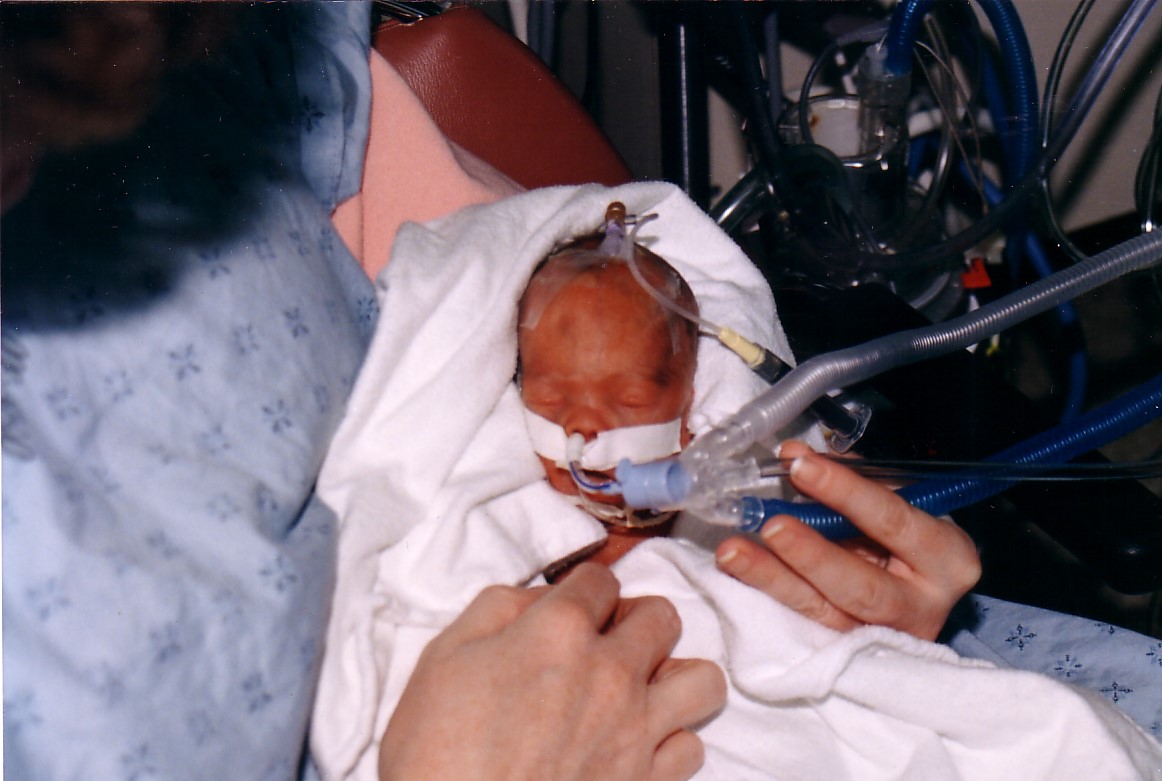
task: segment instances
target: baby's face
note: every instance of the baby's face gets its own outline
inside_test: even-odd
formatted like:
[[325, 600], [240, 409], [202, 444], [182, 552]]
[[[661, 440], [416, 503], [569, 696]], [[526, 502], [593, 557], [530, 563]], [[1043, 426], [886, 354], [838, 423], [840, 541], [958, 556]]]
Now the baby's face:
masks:
[[[635, 281], [623, 265], [606, 268], [598, 277], [582, 274], [557, 289], [530, 290], [525, 310], [539, 312], [539, 316], [519, 329], [522, 401], [531, 411], [561, 426], [568, 436], [580, 432], [588, 440], [609, 429], [668, 422], [680, 417], [683, 424], [683, 446], [690, 440], [685, 427], [693, 395], [694, 347], [681, 335], [677, 355], [671, 326], [663, 311]], [[561, 493], [575, 494], [579, 492], [568, 471], [541, 457], [550, 484]], [[590, 496], [594, 500], [617, 504], [621, 498]]]

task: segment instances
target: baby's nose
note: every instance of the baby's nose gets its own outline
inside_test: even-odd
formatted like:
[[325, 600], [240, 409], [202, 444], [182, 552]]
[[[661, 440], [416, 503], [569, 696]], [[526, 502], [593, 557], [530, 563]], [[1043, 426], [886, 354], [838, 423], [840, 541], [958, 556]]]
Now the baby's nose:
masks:
[[567, 435], [580, 434], [588, 441], [593, 439], [600, 433], [613, 427], [608, 415], [593, 407], [585, 406], [572, 409], [563, 424]]

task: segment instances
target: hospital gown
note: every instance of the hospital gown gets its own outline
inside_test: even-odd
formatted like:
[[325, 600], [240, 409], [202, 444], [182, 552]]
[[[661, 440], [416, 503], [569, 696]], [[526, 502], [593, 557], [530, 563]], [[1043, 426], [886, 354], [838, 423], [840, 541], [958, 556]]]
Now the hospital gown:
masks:
[[3, 557], [4, 777], [8, 779], [292, 779], [299, 775], [333, 572], [334, 518], [312, 495], [318, 469], [366, 349], [377, 308], [370, 284], [331, 227], [330, 210], [358, 189], [367, 130], [369, 6], [362, 3], [298, 3], [245, 9], [237, 18], [241, 29], [223, 56], [179, 75], [145, 125], [129, 139], [45, 160], [27, 197], [3, 216]]

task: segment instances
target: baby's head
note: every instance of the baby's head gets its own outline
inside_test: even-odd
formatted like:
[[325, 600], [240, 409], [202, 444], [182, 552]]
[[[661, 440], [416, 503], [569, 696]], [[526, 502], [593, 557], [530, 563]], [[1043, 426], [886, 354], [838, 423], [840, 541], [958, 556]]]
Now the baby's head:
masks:
[[[693, 397], [698, 335], [698, 326], [663, 306], [636, 280], [626, 260], [600, 254], [601, 235], [580, 239], [553, 253], [535, 271], [520, 302], [518, 335], [521, 397], [530, 414], [530, 429], [550, 485], [563, 494], [577, 495], [581, 492], [567, 465], [578, 453], [559, 453], [563, 439], [579, 434], [589, 445], [585, 459], [578, 459], [586, 481], [607, 480], [620, 457], [655, 458], [672, 454], [690, 441], [687, 425]], [[697, 314], [696, 300], [686, 281], [662, 258], [635, 244], [635, 262], [641, 275], [657, 292], [686, 312]], [[627, 520], [614, 517], [622, 506], [620, 497], [586, 493], [586, 507], [602, 520], [625, 526]], [[649, 518], [630, 518], [628, 525], [649, 524]], [[598, 434], [613, 432], [592, 445]]]

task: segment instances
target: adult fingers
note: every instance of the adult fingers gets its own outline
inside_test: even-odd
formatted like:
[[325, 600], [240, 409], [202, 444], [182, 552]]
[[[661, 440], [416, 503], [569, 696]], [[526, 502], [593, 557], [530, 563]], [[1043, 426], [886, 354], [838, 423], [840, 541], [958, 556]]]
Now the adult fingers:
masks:
[[[862, 623], [833, 605], [816, 587], [768, 550], [745, 538], [738, 537], [722, 542], [717, 551], [718, 565], [723, 571], [801, 614], [842, 632], [854, 628]], [[786, 518], [781, 520], [799, 523], [793, 519]]]
[[618, 605], [620, 585], [608, 568], [587, 562], [579, 565], [530, 608], [530, 612], [552, 612], [564, 619], [568, 616], [580, 613], [579, 618], [589, 626], [599, 630], [607, 624]]
[[667, 659], [658, 669], [647, 690], [647, 729], [660, 748], [666, 739], [677, 731], [691, 727], [709, 718], [721, 710], [726, 703], [727, 689], [724, 673], [715, 663], [701, 659]]
[[799, 444], [784, 446], [782, 455], [793, 457], [792, 480], [797, 488], [843, 513], [868, 534], [869, 542], [882, 546], [888, 555], [871, 557], [856, 548], [855, 553], [826, 541], [816, 531], [788, 518], [774, 518], [762, 529], [763, 540], [772, 552], [819, 590], [824, 598], [859, 621], [890, 625], [928, 638], [936, 635], [950, 608], [980, 577], [980, 562], [970, 537], [960, 528], [914, 508], [886, 488], [861, 477], [840, 464], [811, 453]]
[[812, 528], [789, 516], [776, 516], [768, 521], [761, 531], [763, 541], [775, 556], [811, 584], [834, 608], [859, 622], [894, 625], [911, 607], [907, 594], [899, 578], [877, 565], [829, 541]]
[[676, 609], [669, 601], [661, 597], [649, 596], [621, 600], [615, 612], [614, 618], [606, 635], [607, 652], [615, 654], [626, 664], [627, 668], [635, 677], [649, 678], [668, 657], [681, 635], [681, 621]]
[[928, 514], [914, 508], [888, 488], [861, 477], [841, 464], [813, 453], [799, 443], [789, 443], [781, 450], [781, 455], [794, 458], [791, 468], [791, 479], [796, 488], [811, 497], [820, 500], [849, 519], [865, 534], [907, 565], [920, 572], [938, 569], [942, 566], [940, 554], [947, 543], [946, 523], [938, 521]]
[[690, 730], [680, 730], [667, 737], [658, 747], [649, 776], [649, 781], [685, 781], [693, 776], [701, 767], [704, 761], [705, 750], [701, 739]]
[[433, 643], [454, 647], [493, 635], [506, 628], [519, 618], [528, 608], [546, 593], [505, 586], [490, 586], [481, 591], [462, 613], [441, 634]]
[[547, 589], [526, 589], [504, 586], [492, 586], [485, 588], [430, 646], [452, 648], [494, 635], [507, 628], [532, 609], [533, 617], [543, 619], [523, 622], [526, 629], [544, 626], [546, 621], [562, 629], [559, 635], [568, 635], [568, 628], [556, 622], [575, 620], [594, 633], [606, 624], [618, 603], [619, 583], [607, 568], [591, 564], [582, 564], [558, 585]]

